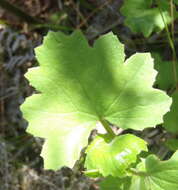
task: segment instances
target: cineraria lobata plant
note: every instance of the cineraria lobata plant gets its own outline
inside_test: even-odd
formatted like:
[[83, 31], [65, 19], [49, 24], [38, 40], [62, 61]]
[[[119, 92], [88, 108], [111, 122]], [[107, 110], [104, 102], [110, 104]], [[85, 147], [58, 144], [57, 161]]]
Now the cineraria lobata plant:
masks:
[[[36, 49], [36, 56], [39, 62], [40, 66], [28, 70], [26, 77], [32, 86], [40, 92], [27, 98], [21, 107], [24, 117], [29, 123], [27, 131], [34, 135], [45, 139], [41, 155], [44, 160], [44, 168], [57, 170], [64, 166], [72, 168], [76, 162], [80, 157], [81, 150], [85, 147], [86, 156], [84, 165], [85, 169], [85, 174], [91, 177], [103, 177], [104, 179], [100, 184], [100, 190], [178, 190], [178, 152], [175, 152], [169, 160], [163, 161], [160, 160], [149, 152], [146, 141], [132, 134], [124, 134], [116, 135], [113, 130], [111, 124], [116, 126], [124, 130], [128, 129], [141, 130], [150, 127], [154, 127], [158, 124], [163, 123], [163, 115], [166, 127], [173, 125], [172, 119], [175, 115], [176, 104], [173, 104], [170, 112], [172, 100], [164, 91], [153, 88], [157, 72], [154, 68], [154, 63], [150, 53], [137, 53], [125, 60], [124, 48], [115, 35], [111, 33], [102, 36], [94, 43], [93, 48], [89, 46], [87, 41], [79, 30], [68, 36], [60, 32], [49, 32], [41, 46]], [[88, 139], [93, 129], [98, 129], [98, 133], [88, 146]], [[148, 151], [147, 156], [141, 156], [141, 151]], [[101, 135], [101, 127], [103, 132]]]

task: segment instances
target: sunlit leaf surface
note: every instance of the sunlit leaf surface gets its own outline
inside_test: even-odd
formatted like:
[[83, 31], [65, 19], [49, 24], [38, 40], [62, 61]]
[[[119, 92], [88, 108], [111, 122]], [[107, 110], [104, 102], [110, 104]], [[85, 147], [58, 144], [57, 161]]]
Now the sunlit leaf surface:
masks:
[[66, 35], [60, 32], [49, 32], [41, 46], [36, 49], [36, 56], [39, 62], [40, 66], [31, 69], [27, 72], [26, 76], [32, 86], [36, 88], [39, 93], [27, 98], [21, 107], [24, 117], [29, 123], [27, 131], [32, 134], [46, 139], [42, 152], [45, 168], [54, 169], [58, 169], [63, 166], [73, 167], [76, 160], [79, 158], [81, 149], [87, 145], [90, 132], [95, 128], [97, 124], [104, 120], [125, 129], [129, 128], [141, 130], [147, 127], [151, 127], [162, 122], [162, 117], [169, 109], [172, 100], [163, 92], [152, 88], [157, 72], [153, 69], [153, 61], [149, 53], [137, 53], [124, 62], [125, 58], [124, 50], [123, 46], [116, 37], [111, 33], [102, 36], [95, 42], [93, 47], [89, 46], [87, 41], [80, 31], [76, 31], [71, 35]]

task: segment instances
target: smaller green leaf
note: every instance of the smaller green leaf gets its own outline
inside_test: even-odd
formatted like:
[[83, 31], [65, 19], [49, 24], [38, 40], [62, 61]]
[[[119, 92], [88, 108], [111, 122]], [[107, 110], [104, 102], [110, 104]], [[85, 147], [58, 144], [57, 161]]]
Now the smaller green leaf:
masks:
[[112, 138], [105, 135], [101, 135], [97, 136], [94, 140], [88, 147], [86, 151], [87, 155], [86, 157], [85, 166], [89, 171], [92, 170], [99, 170], [99, 171], [104, 177], [110, 175], [116, 177], [122, 177], [126, 175], [127, 174], [126, 170], [130, 164], [135, 162], [137, 158], [137, 156], [142, 150], [147, 151], [146, 142], [143, 140], [135, 136], [130, 134], [125, 134], [127, 135], [122, 135], [114, 138], [113, 140]]
[[148, 156], [142, 163], [138, 164], [137, 169], [139, 170], [138, 175], [132, 177], [131, 185], [129, 189], [130, 190], [177, 190], [178, 188], [178, 152], [176, 152], [169, 160], [165, 161], [160, 161], [156, 156], [152, 155]]
[[174, 92], [176, 93], [173, 93], [172, 97], [173, 101], [170, 112], [167, 113], [164, 117], [164, 121], [163, 125], [166, 130], [173, 133], [178, 133], [178, 92]]
[[171, 22], [171, 17], [169, 13], [169, 2], [167, 1], [159, 1], [159, 7], [152, 7], [153, 3], [152, 0], [125, 0], [123, 5], [121, 9], [121, 13], [126, 17], [125, 22], [126, 25], [135, 33], [143, 33], [144, 37], [149, 37], [153, 31], [155, 32], [159, 32], [165, 28], [165, 23], [168, 24]]

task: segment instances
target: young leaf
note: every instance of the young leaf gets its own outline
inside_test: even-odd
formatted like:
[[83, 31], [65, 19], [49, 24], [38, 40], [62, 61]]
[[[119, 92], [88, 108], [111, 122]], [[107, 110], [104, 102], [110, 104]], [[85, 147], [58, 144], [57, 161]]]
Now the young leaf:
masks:
[[[157, 7], [153, 8], [152, 5], [152, 0], [124, 0], [124, 3], [122, 8], [121, 9], [121, 13], [126, 17], [125, 22], [126, 25], [135, 33], [143, 33], [144, 37], [149, 37], [150, 35], [153, 31], [158, 32], [159, 32], [165, 28], [165, 23], [168, 24], [171, 22], [171, 17], [169, 14], [169, 1], [158, 1], [159, 3], [159, 8]], [[161, 10], [162, 14], [161, 16], [160, 12]]]
[[173, 101], [170, 112], [167, 113], [164, 117], [164, 121], [163, 125], [166, 130], [173, 133], [178, 133], [178, 93], [177, 91], [173, 93], [172, 96]]
[[126, 175], [126, 170], [130, 164], [135, 162], [137, 158], [137, 156], [142, 150], [147, 151], [147, 147], [145, 141], [135, 136], [130, 134], [125, 134], [127, 135], [123, 135], [113, 138], [115, 139], [112, 139], [106, 135], [101, 135], [96, 137], [92, 143], [88, 146], [86, 152], [87, 154], [85, 163], [85, 167], [89, 170], [98, 170], [104, 177], [110, 175], [116, 177], [122, 177]]
[[131, 186], [129, 190], [177, 190], [178, 188], [178, 152], [176, 152], [171, 158], [170, 160], [166, 161], [160, 161], [156, 156], [152, 155], [146, 158], [146, 160], [139, 164], [137, 168], [139, 170], [140, 174], [137, 175], [132, 177]]
[[163, 92], [152, 88], [155, 78], [156, 72], [153, 68], [153, 61], [149, 53], [143, 53], [135, 54], [124, 62], [125, 57], [123, 45], [118, 41], [117, 37], [110, 33], [103, 36], [96, 41], [93, 47], [89, 46], [86, 40], [80, 31], [76, 31], [72, 35], [68, 36], [60, 32], [49, 32], [45, 38], [42, 46], [38, 47], [35, 52], [40, 66], [29, 70], [26, 75], [30, 82], [40, 93], [28, 98], [22, 106], [21, 109], [29, 124], [27, 131], [32, 134], [46, 139], [42, 152], [45, 168], [53, 169], [57, 169], [65, 165], [71, 167], [79, 157], [81, 148], [87, 146], [87, 140], [91, 130], [95, 128], [97, 122], [110, 122], [124, 129], [130, 128], [140, 130], [144, 128], [154, 126], [162, 122], [162, 117], [169, 109], [172, 100]]

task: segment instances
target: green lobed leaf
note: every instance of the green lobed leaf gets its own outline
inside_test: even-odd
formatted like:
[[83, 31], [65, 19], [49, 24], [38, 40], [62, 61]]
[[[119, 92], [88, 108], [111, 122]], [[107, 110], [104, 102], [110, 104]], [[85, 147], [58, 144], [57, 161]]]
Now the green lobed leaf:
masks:
[[169, 112], [164, 116], [164, 120], [163, 127], [168, 131], [174, 133], [178, 133], [178, 93], [177, 91], [172, 94], [173, 103], [172, 103], [170, 112]]
[[136, 162], [137, 156], [142, 150], [147, 152], [147, 147], [145, 141], [135, 136], [130, 134], [128, 134], [124, 135], [118, 136], [113, 139], [107, 135], [101, 135], [96, 137], [91, 144], [87, 147], [86, 152], [87, 154], [85, 162], [85, 166], [89, 171], [92, 170], [98, 170], [100, 174], [101, 174], [105, 177], [110, 175], [116, 177], [122, 177], [126, 175], [127, 173], [126, 169], [127, 169], [130, 164]]
[[[150, 36], [152, 32], [159, 32], [165, 28], [165, 23], [168, 24], [171, 22], [171, 17], [169, 13], [169, 9], [170, 9], [169, 5], [169, 1], [158, 1], [159, 5], [159, 9], [158, 7], [152, 7], [153, 3], [157, 3], [157, 1], [147, 0], [124, 0], [124, 3], [121, 9], [121, 13], [126, 17], [125, 20], [125, 24], [135, 33], [143, 33], [144, 37], [148, 37]], [[162, 14], [161, 16], [160, 11], [161, 9]], [[164, 22], [163, 20], [164, 17]]]
[[[153, 53], [152, 55], [155, 61], [155, 68], [158, 72], [158, 74], [156, 78], [156, 82], [155, 83], [158, 87], [159, 88], [163, 90], [169, 90], [175, 88], [175, 82], [173, 68], [173, 63], [170, 61], [164, 61], [162, 60], [160, 55], [159, 54], [155, 54]], [[176, 71], [178, 74], [178, 67], [176, 62]]]
[[123, 45], [118, 41], [117, 37], [110, 33], [104, 35], [97, 40], [92, 48], [89, 46], [87, 41], [80, 31], [75, 31], [72, 35], [68, 36], [60, 32], [49, 32], [45, 38], [42, 45], [35, 50], [40, 66], [28, 70], [26, 76], [32, 86], [36, 88], [40, 93], [27, 98], [25, 102], [21, 107], [24, 117], [29, 123], [27, 131], [32, 134], [46, 139], [42, 152], [42, 156], [44, 159], [44, 166], [48, 169], [57, 169], [63, 166], [73, 167], [75, 161], [79, 158], [81, 149], [87, 145], [90, 132], [95, 128], [97, 123], [101, 123], [104, 120], [114, 124], [124, 129], [130, 128], [140, 130], [145, 128], [154, 126], [162, 122], [162, 117], [169, 109], [172, 100], [163, 92], [152, 88], [155, 78], [156, 72], [153, 68], [153, 61], [149, 53], [139, 53], [132, 56], [124, 62], [125, 58]]
[[139, 169], [140, 175], [134, 176], [132, 178], [131, 185], [129, 189], [130, 190], [177, 190], [178, 188], [178, 152], [176, 152], [169, 160], [165, 161], [160, 161], [156, 156], [152, 155], [149, 156], [137, 166], [138, 171]]

